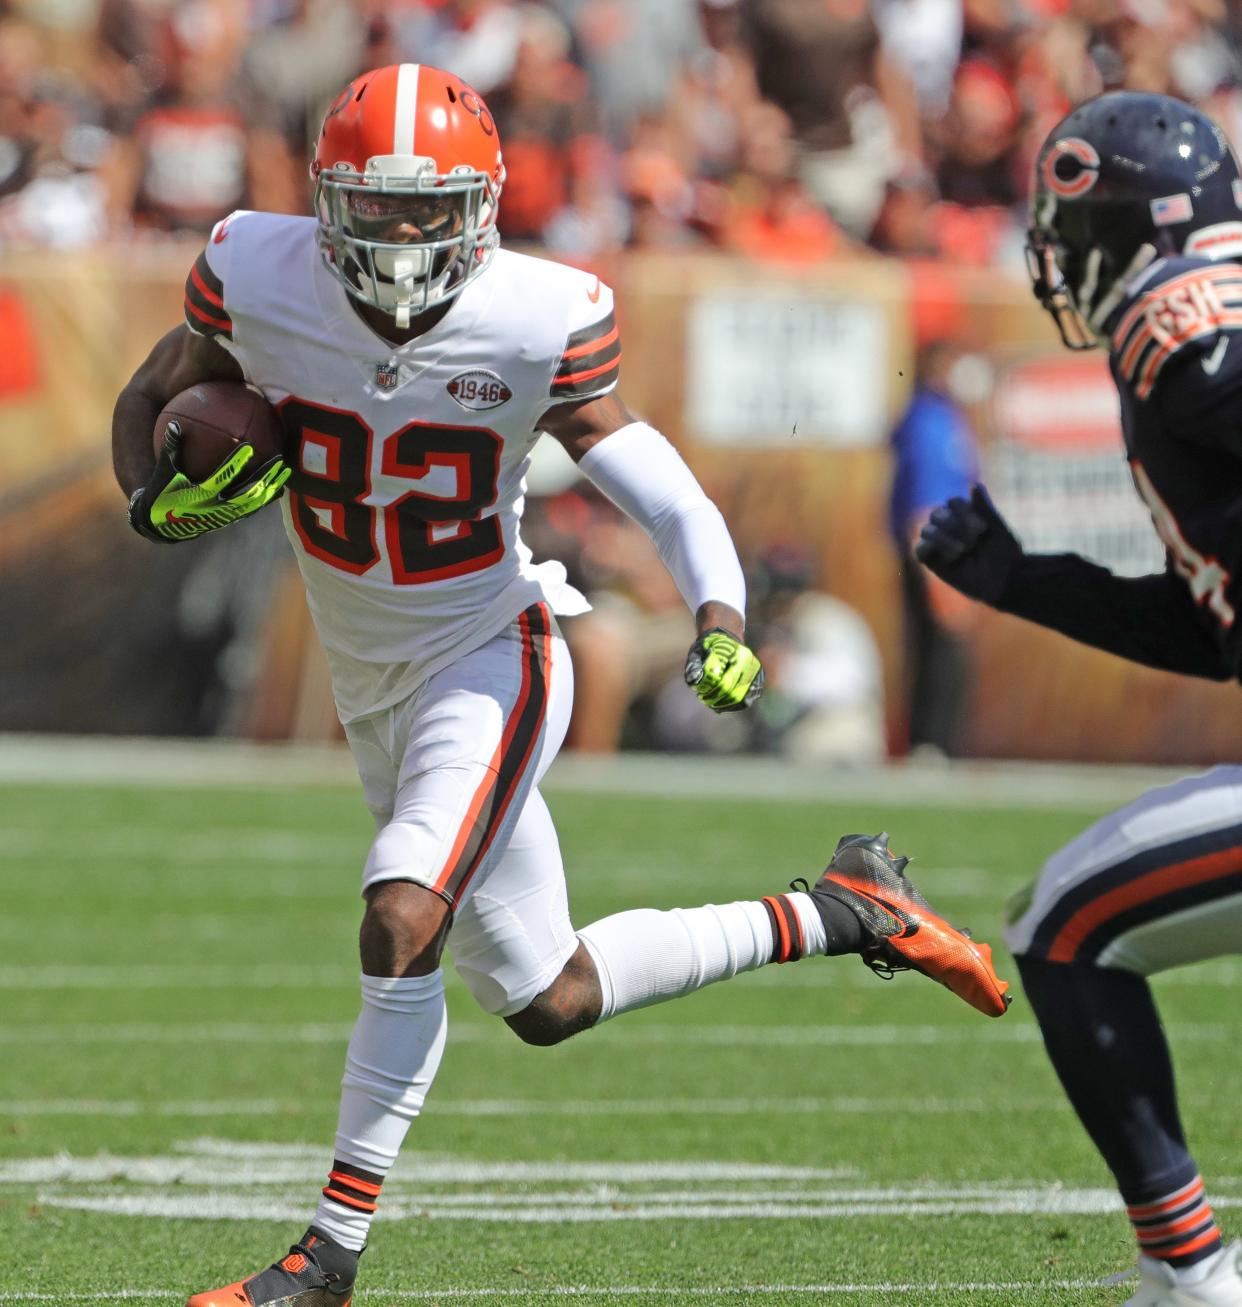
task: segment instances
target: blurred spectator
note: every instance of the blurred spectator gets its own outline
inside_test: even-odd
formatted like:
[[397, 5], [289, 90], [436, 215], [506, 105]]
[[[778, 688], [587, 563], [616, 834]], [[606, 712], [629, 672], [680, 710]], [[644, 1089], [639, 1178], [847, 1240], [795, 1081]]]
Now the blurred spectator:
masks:
[[740, 164], [745, 148], [745, 125], [762, 104], [751, 54], [745, 43], [739, 4], [734, 0], [699, 0], [698, 11], [703, 45], [688, 57], [672, 89], [667, 116], [680, 140], [681, 160], [699, 177], [711, 181], [725, 181]]
[[499, 221], [502, 235], [510, 240], [543, 241], [555, 250], [583, 256], [619, 245], [625, 226], [614, 190], [610, 150], [599, 132], [587, 76], [569, 60], [570, 34], [562, 21], [549, 11], [533, 5], [518, 6], [519, 39], [511, 75], [488, 96], [503, 144], [507, 174]]
[[310, 146], [317, 136], [322, 117], [333, 97], [363, 68], [371, 65], [364, 58], [364, 41], [371, 28], [359, 23], [355, 5], [348, 0], [283, 0], [279, 7], [273, 6], [265, 22], [255, 28], [245, 50], [241, 70], [245, 98], [250, 107], [250, 121], [279, 133], [290, 155], [292, 169], [299, 179], [307, 175]]
[[111, 138], [100, 124], [102, 109], [87, 87], [55, 65], [56, 36], [20, 17], [0, 17], [0, 244], [43, 245], [59, 248], [78, 248], [100, 241], [106, 233], [105, 193], [94, 171]]
[[801, 265], [817, 264], [841, 252], [847, 241], [826, 213], [820, 208], [797, 175], [795, 156], [787, 118], [774, 104], [758, 104], [749, 111], [743, 124], [743, 146], [737, 174], [730, 186], [720, 243], [755, 260]]
[[136, 227], [161, 231], [208, 231], [217, 219], [239, 206], [284, 212], [304, 211], [304, 186], [295, 178], [291, 156], [279, 131], [246, 115], [249, 106], [238, 85], [245, 38], [244, 11], [239, 5], [218, 0], [195, 0], [174, 6], [160, 35], [170, 63], [164, 87], [118, 142], [106, 166], [114, 223], [122, 231], [131, 219]]
[[895, 67], [900, 70], [913, 86], [922, 117], [933, 120], [946, 112], [955, 70], [961, 56], [964, 23], [961, 0], [872, 0], [872, 11], [881, 36], [884, 53]]
[[1022, 111], [1014, 89], [997, 69], [982, 59], [966, 59], [958, 68], [954, 78], [948, 111], [937, 132], [939, 157], [936, 171], [939, 193], [944, 201], [968, 208], [1013, 205], [1024, 191], [1025, 179], [1018, 177], [1015, 162]]
[[962, 327], [962, 310], [939, 285], [924, 286], [914, 280], [917, 358], [915, 382], [911, 398], [891, 437], [894, 464], [890, 500], [890, 530], [900, 560], [905, 633], [909, 750], [955, 757], [961, 754], [970, 671], [963, 635], [974, 611], [968, 601], [925, 570], [913, 556], [912, 547], [931, 509], [953, 496], [968, 496], [979, 475], [975, 435], [967, 414], [953, 393], [953, 371], [965, 352], [955, 338]]
[[651, 739], [660, 748], [677, 751], [752, 752], [773, 753], [805, 764], [845, 766], [874, 765], [886, 755], [882, 661], [876, 640], [864, 619], [849, 605], [815, 587], [811, 555], [799, 544], [786, 542], [771, 545], [748, 572], [748, 640], [764, 664], [767, 684], [762, 698], [751, 713], [711, 717], [691, 711], [680, 675], [669, 675], [655, 701]]
[[390, 41], [386, 62], [419, 62], [452, 70], [486, 97], [512, 74], [522, 36], [522, 7], [499, 0], [438, 0], [421, 4], [385, 5], [377, 12], [387, 24]]
[[663, 113], [680, 70], [702, 46], [694, 0], [549, 0], [569, 22], [594, 89], [604, 129], [614, 144], [624, 146], [638, 117]]
[[[620, 161], [621, 187], [630, 211], [629, 246], [639, 249], [659, 249], [680, 248], [700, 241], [702, 224], [699, 206], [705, 193], [695, 185], [683, 154], [674, 124], [665, 116], [650, 115], [639, 119], [634, 125], [631, 145]], [[718, 197], [711, 216], [718, 219], [721, 205]]]
[[860, 239], [867, 239], [882, 204], [888, 179], [900, 171], [903, 157], [921, 158], [921, 130], [913, 85], [884, 52], [867, 0], [743, 0], [760, 91], [787, 112], [800, 153], [800, 174], [810, 191], [844, 229]]

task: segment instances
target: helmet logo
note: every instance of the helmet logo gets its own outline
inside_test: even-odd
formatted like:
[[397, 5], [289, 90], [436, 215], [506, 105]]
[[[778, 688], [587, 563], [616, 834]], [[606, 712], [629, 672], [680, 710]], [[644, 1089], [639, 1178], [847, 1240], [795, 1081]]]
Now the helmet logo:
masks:
[[489, 136], [495, 136], [495, 129], [494, 122], [489, 111], [476, 94], [471, 90], [463, 89], [459, 97], [462, 107], [479, 119], [482, 130]]
[[1055, 141], [1048, 150], [1041, 165], [1041, 180], [1048, 190], [1059, 197], [1067, 199], [1079, 198], [1091, 190], [1098, 180], [1100, 163], [1098, 152], [1091, 144], [1082, 138], [1071, 137]]

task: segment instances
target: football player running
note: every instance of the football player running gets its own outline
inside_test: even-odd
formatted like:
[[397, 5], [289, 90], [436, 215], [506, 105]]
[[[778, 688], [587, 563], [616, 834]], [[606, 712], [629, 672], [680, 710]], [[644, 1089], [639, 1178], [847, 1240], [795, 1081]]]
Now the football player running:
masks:
[[[1037, 159], [1029, 249], [1034, 290], [1070, 348], [1104, 346], [1120, 397], [1125, 447], [1136, 487], [1168, 552], [1162, 574], [1122, 579], [1078, 556], [1026, 554], [982, 487], [933, 511], [915, 553], [934, 573], [974, 598], [1139, 663], [1223, 681], [1242, 672], [1242, 338], [1242, 187], [1236, 161], [1220, 129], [1193, 106], [1162, 95], [1116, 91], [1083, 104], [1052, 130]], [[1090, 828], [1050, 858], [1036, 882], [1011, 903], [1008, 937], [1052, 1062], [1080, 1119], [1113, 1173], [1138, 1239], [1140, 1285], [1127, 1307], [1242, 1307], [1241, 1244], [1223, 1244], [1179, 1119], [1170, 1055], [1146, 977], [1174, 966], [1239, 951], [1242, 934], [1242, 768], [1231, 765], [1154, 790]]]
[[455, 965], [475, 999], [530, 1044], [551, 1045], [603, 1021], [769, 963], [855, 952], [876, 969], [918, 969], [991, 1016], [1008, 1005], [987, 950], [947, 925], [911, 885], [883, 837], [846, 836], [815, 885], [750, 901], [673, 911], [627, 911], [573, 931], [556, 831], [537, 784], [562, 743], [572, 698], [572, 667], [554, 617], [586, 609], [559, 563], [534, 564], [519, 535], [528, 454], [542, 431], [559, 440], [589, 478], [648, 531], [698, 624], [685, 679], [714, 711], [747, 709], [763, 690], [763, 669], [744, 641], [742, 572], [723, 520], [668, 440], [627, 411], [615, 394], [621, 351], [611, 289], [583, 271], [498, 249], [496, 217], [505, 175], [496, 127], [482, 99], [454, 75], [426, 66], [400, 64], [364, 73], [328, 109], [314, 158], [315, 217], [236, 212], [217, 226], [186, 280], [186, 323], [159, 342], [118, 399], [114, 421], [115, 466], [135, 530], [162, 541], [173, 494], [178, 538], [186, 533], [187, 484], [168, 449], [155, 461], [150, 436], [162, 404], [185, 387], [211, 378], [250, 382], [278, 408], [289, 438], [288, 457], [196, 491], [194, 524], [206, 531], [278, 497], [289, 472], [281, 509], [332, 675], [334, 696], [378, 831], [362, 871], [361, 1012], [348, 1047], [332, 1167], [309, 1228], [273, 1266], [236, 1283], [191, 1297], [191, 1307], [345, 1307], [387, 1173], [434, 1079], [447, 1036], [441, 953], [450, 938]]

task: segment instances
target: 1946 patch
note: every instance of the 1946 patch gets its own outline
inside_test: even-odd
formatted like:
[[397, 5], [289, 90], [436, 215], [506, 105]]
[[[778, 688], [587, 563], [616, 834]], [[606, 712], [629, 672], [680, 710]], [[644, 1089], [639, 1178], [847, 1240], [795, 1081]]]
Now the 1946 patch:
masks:
[[513, 391], [496, 373], [483, 369], [471, 369], [456, 375], [447, 384], [446, 389], [455, 401], [464, 408], [476, 411], [492, 409], [500, 406], [512, 398]]

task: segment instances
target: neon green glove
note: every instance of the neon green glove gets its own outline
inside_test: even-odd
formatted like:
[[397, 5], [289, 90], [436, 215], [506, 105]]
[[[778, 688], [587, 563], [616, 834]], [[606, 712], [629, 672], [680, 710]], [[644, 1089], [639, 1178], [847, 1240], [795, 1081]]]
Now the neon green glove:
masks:
[[764, 671], [758, 658], [747, 646], [721, 628], [714, 628], [698, 638], [687, 653], [684, 678], [703, 702], [717, 712], [739, 711], [750, 707], [759, 699], [764, 687]]
[[256, 455], [251, 444], [240, 444], [206, 480], [196, 484], [175, 468], [176, 436], [172, 430], [176, 423], [169, 423], [169, 436], [150, 482], [132, 495], [129, 508], [129, 524], [145, 538], [164, 543], [182, 542], [231, 524], [259, 510], [279, 496], [292, 471], [282, 458], [273, 458], [240, 486], [235, 485]]

